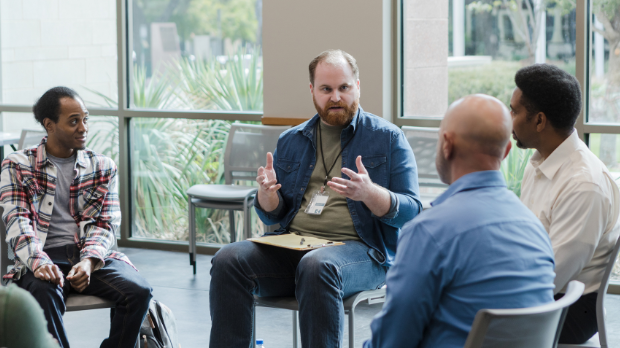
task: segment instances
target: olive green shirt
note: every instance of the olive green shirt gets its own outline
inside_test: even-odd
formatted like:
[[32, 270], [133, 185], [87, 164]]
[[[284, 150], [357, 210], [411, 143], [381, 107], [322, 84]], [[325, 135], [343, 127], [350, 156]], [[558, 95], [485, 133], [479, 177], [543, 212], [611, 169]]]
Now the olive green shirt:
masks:
[[346, 198], [334, 191], [326, 185], [324, 191], [330, 195], [321, 215], [305, 214], [305, 210], [314, 195], [320, 190], [324, 183], [326, 175], [326, 170], [323, 165], [320, 142], [322, 141], [325, 158], [325, 164], [328, 170], [335, 161], [334, 166], [328, 175], [332, 177], [341, 177], [342, 159], [340, 154], [341, 146], [341, 133], [344, 127], [338, 126], [331, 126], [321, 123], [321, 132], [317, 129], [316, 163], [301, 203], [301, 207], [292, 221], [289, 228], [291, 233], [336, 241], [355, 240], [361, 240], [354, 227], [347, 203]]
[[32, 295], [14, 284], [12, 284], [6, 287], [0, 286], [0, 347], [17, 348], [59, 348], [58, 344], [48, 332], [46, 322], [43, 311]]

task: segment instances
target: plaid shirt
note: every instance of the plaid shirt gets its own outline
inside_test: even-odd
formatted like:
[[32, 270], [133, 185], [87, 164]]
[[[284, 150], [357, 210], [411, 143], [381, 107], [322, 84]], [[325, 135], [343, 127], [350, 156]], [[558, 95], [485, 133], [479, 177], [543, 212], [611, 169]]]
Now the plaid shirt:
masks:
[[[33, 272], [40, 266], [54, 263], [43, 250], [49, 228], [53, 210], [57, 177], [57, 167], [48, 159], [45, 145], [48, 138], [44, 138], [38, 146], [12, 153], [3, 161], [0, 179], [0, 206], [4, 209], [2, 217], [6, 227], [9, 258], [15, 260], [14, 268], [3, 278], [19, 279], [29, 269]], [[125, 255], [111, 249], [115, 242], [115, 234], [119, 229], [121, 218], [117, 187], [117, 168], [113, 161], [109, 158], [87, 149], [77, 151], [75, 167], [76, 176], [71, 185], [69, 206], [71, 214], [79, 228], [79, 234], [74, 238], [81, 251], [79, 259], [94, 258], [98, 260], [94, 270], [102, 267], [106, 259], [112, 258], [124, 261], [133, 266]], [[57, 202], [62, 205], [68, 202]]]

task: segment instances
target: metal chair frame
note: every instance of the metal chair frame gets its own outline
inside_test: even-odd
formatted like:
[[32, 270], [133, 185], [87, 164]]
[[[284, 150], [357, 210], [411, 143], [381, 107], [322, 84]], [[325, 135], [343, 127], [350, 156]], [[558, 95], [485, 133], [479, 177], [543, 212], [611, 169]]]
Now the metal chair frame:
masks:
[[[598, 334], [589, 339], [588, 341], [582, 344], [573, 345], [569, 344], [559, 344], [557, 348], [571, 348], [575, 347], [600, 348], [609, 348], [607, 337], [607, 330], [605, 322], [605, 308], [604, 303], [609, 284], [610, 278], [618, 255], [620, 251], [620, 237], [616, 242], [615, 246], [610, 256], [610, 259], [606, 267], [598, 292], [596, 307], [597, 324], [598, 328]], [[598, 335], [598, 345], [596, 341]]]
[[[246, 190], [247, 194], [242, 198], [237, 200], [210, 198], [212, 199], [206, 199], [196, 196], [191, 193], [192, 188], [199, 186], [198, 184], [188, 190], [189, 230], [189, 250], [190, 264], [193, 268], [193, 274], [196, 274], [196, 246], [197, 242], [196, 231], [196, 207], [202, 208], [221, 209], [229, 211], [230, 236], [230, 243], [236, 242], [236, 237], [234, 211], [239, 210], [244, 212], [244, 225], [243, 238], [249, 238], [251, 235], [251, 218], [250, 214], [258, 188], [251, 186], [240, 186], [232, 184], [236, 181], [242, 180], [255, 181], [257, 174], [257, 167], [252, 167], [234, 166], [231, 160], [233, 145], [234, 135], [244, 129], [263, 129], [266, 127], [283, 132], [291, 127], [285, 126], [278, 127], [246, 124], [232, 124], [224, 154], [224, 177], [226, 186], [235, 186], [242, 190]], [[257, 133], [248, 133], [248, 135], [262, 135]]]
[[[567, 312], [569, 306], [579, 299], [583, 293], [584, 284], [577, 281], [571, 281], [568, 285], [566, 295], [555, 302], [531, 308], [503, 309], [481, 309], [476, 315], [466, 342], [464, 348], [483, 348], [500, 347], [505, 348], [536, 347], [556, 347]], [[518, 335], [526, 329], [519, 327], [518, 323], [511, 323], [510, 320], [527, 319], [536, 325], [538, 331], [530, 335]], [[513, 337], [506, 337], [501, 334], [507, 332]], [[549, 327], [555, 328], [553, 333], [548, 332]], [[548, 334], [553, 334], [552, 339]], [[533, 346], [530, 344], [538, 344]]]
[[[370, 304], [384, 303], [386, 299], [386, 289], [384, 285], [383, 289], [363, 291], [353, 295], [344, 300], [343, 303], [346, 315], [348, 315], [348, 322], [349, 328], [348, 332], [349, 340], [349, 348], [355, 348], [355, 308], [361, 302], [366, 301]], [[287, 309], [293, 311], [293, 348], [298, 348], [300, 339], [298, 335], [298, 303], [296, 297], [262, 297], [254, 296], [253, 332], [256, 337], [256, 306], [281, 309]]]

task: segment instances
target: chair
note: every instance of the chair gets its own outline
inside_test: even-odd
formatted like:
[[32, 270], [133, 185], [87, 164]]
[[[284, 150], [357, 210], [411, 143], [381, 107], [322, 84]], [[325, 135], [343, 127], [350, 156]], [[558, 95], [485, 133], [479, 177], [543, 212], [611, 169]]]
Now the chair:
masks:
[[[439, 137], [439, 128], [417, 127], [403, 126], [402, 129], [412, 149], [415, 156], [418, 173], [418, 179], [421, 187], [426, 187], [447, 188], [449, 185], [442, 183], [436, 169], [435, 162], [437, 148], [437, 144]], [[424, 209], [431, 208], [430, 203], [438, 197], [439, 193], [434, 194], [430, 193], [425, 194], [421, 193], [421, 200]]]
[[586, 342], [582, 344], [573, 345], [569, 344], [559, 344], [557, 348], [587, 347], [590, 348], [608, 348], [607, 333], [605, 322], [605, 311], [604, 300], [609, 285], [609, 281], [620, 249], [620, 239], [618, 239], [614, 248], [610, 256], [610, 259], [606, 267], [598, 292], [596, 307], [598, 333], [596, 334]]
[[44, 130], [36, 129], [38, 130], [30, 129], [22, 129], [20, 138], [17, 150], [21, 150], [32, 146], [37, 145], [41, 142], [42, 138], [48, 134]]
[[[356, 306], [363, 301], [366, 301], [370, 304], [384, 303], [386, 298], [386, 289], [384, 285], [383, 289], [363, 291], [349, 297], [343, 301], [344, 309], [349, 319], [349, 348], [355, 348], [354, 315]], [[254, 322], [253, 327], [254, 336], [256, 336], [256, 306], [281, 309], [293, 310], [293, 348], [297, 348], [298, 346], [298, 303], [295, 297], [262, 297], [254, 296], [254, 313], [253, 317]]]
[[[78, 311], [91, 309], [110, 308], [114, 308], [115, 303], [95, 296], [71, 293], [68, 297], [65, 304], [67, 312], [74, 311]], [[6, 231], [4, 222], [0, 220], [0, 279], [9, 272], [8, 270], [13, 264], [8, 256], [8, 245], [6, 241]], [[3, 213], [3, 208], [0, 208], [0, 218]], [[114, 248], [116, 251], [116, 244]]]
[[560, 331], [565, 319], [568, 307], [580, 298], [583, 293], [585, 287], [583, 283], [576, 281], [570, 281], [565, 296], [555, 302], [531, 308], [505, 309], [481, 309], [476, 315], [466, 342], [464, 348], [493, 348], [497, 347], [508, 348], [552, 348], [557, 346]]
[[439, 128], [421, 127], [404, 126], [401, 128], [413, 151], [415, 156], [419, 180], [420, 185], [430, 186], [447, 187], [447, 185], [441, 182], [435, 166], [435, 160], [437, 148], [437, 144], [439, 137]]
[[264, 165], [267, 152], [274, 151], [280, 134], [291, 127], [287, 126], [269, 126], [242, 124], [235, 123], [231, 125], [224, 156], [224, 170], [225, 184], [194, 185], [187, 190], [189, 209], [189, 245], [190, 263], [193, 267], [193, 273], [196, 274], [196, 234], [195, 207], [229, 210], [230, 234], [230, 242], [236, 242], [234, 215], [234, 210], [242, 210], [244, 214], [244, 238], [250, 238], [250, 211], [258, 187], [234, 185], [236, 180], [256, 180], [258, 166]]

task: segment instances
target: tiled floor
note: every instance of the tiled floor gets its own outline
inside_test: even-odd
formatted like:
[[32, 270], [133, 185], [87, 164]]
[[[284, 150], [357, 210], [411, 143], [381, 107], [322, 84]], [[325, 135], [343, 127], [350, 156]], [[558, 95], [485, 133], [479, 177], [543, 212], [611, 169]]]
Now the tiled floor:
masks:
[[[209, 331], [211, 326], [208, 301], [210, 256], [198, 255], [198, 275], [193, 275], [186, 253], [168, 252], [138, 249], [122, 248], [154, 288], [155, 298], [170, 307], [177, 319], [178, 331], [182, 348], [208, 347]], [[109, 310], [91, 310], [65, 314], [65, 322], [69, 335], [71, 346], [75, 348], [96, 348], [107, 335], [109, 328]], [[290, 311], [273, 309], [259, 308], [257, 315], [257, 336], [265, 340], [265, 346], [269, 348], [292, 348], [292, 317]], [[620, 347], [620, 295], [607, 295], [606, 302], [610, 347]], [[373, 316], [379, 311], [378, 306], [371, 306], [360, 304], [356, 311], [356, 347], [361, 347], [363, 341], [370, 337], [369, 326]], [[345, 324], [345, 347], [348, 346], [347, 333], [348, 329]]]

